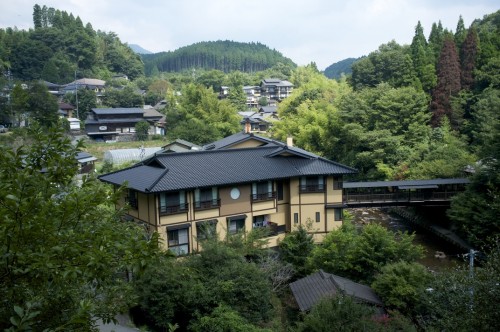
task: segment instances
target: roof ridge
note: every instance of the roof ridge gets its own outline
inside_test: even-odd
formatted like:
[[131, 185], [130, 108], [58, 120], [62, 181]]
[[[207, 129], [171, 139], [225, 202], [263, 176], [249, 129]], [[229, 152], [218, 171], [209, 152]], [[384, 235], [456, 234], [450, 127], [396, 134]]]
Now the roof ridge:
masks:
[[161, 180], [163, 179], [163, 175], [164, 176], [168, 173], [169, 169], [170, 168], [165, 168], [165, 169], [162, 173], [149, 187], [145, 188], [145, 191], [148, 192]]

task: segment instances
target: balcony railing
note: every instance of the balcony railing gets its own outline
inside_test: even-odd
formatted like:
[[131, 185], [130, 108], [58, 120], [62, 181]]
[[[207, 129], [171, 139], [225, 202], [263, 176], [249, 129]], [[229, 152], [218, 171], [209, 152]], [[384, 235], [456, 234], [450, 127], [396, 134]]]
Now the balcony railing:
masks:
[[168, 215], [182, 213], [187, 211], [188, 209], [188, 203], [183, 203], [183, 204], [168, 206], [160, 206], [159, 209], [159, 214], [162, 215]]
[[251, 196], [251, 200], [254, 202], [259, 201], [263, 201], [274, 200], [276, 197], [276, 192], [269, 192], [265, 193], [253, 194]]
[[300, 193], [318, 193], [323, 192], [325, 191], [325, 187], [324, 184], [313, 184], [309, 185], [300, 185], [299, 189], [300, 191]]
[[195, 202], [194, 205], [194, 209], [197, 210], [203, 210], [216, 208], [220, 207], [220, 199], [215, 199], [211, 200], [208, 200]]

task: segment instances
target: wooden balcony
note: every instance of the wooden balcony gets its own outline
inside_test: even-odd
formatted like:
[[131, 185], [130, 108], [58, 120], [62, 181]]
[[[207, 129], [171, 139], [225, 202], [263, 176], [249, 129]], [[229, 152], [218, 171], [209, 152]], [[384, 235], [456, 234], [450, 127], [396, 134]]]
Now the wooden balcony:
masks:
[[199, 201], [194, 203], [194, 210], [198, 211], [203, 210], [212, 209], [220, 207], [220, 199], [212, 199], [214, 200]]
[[267, 201], [276, 199], [276, 192], [266, 192], [268, 193], [252, 194], [251, 196], [251, 200], [252, 202]]
[[299, 188], [300, 193], [321, 193], [325, 192], [325, 185], [323, 184], [314, 184], [310, 185], [300, 185]]
[[159, 209], [159, 214], [160, 216], [176, 214], [183, 213], [187, 211], [188, 209], [188, 203], [184, 203], [184, 204], [169, 206], [160, 206]]

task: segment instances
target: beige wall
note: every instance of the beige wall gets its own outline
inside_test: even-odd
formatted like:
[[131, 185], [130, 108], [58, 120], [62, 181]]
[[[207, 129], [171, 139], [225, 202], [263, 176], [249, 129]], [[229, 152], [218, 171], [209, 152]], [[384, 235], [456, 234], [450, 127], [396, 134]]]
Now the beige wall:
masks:
[[[250, 199], [251, 191], [251, 185], [246, 184], [244, 185], [237, 185], [229, 187], [223, 187], [219, 189], [219, 194], [221, 202], [220, 214], [224, 216], [227, 215], [240, 214], [246, 212], [251, 211], [251, 203]], [[238, 188], [240, 192], [239, 198], [235, 200], [230, 197], [230, 192], [232, 188]]]
[[[315, 241], [321, 241], [326, 233], [338, 228], [343, 222], [334, 220], [334, 209], [325, 206], [342, 203], [342, 190], [333, 190], [333, 177], [329, 176], [325, 178], [326, 189], [324, 193], [299, 193], [299, 178], [283, 179], [283, 199], [257, 202], [251, 202], [251, 183], [219, 188], [220, 207], [195, 211], [193, 205], [194, 195], [193, 191], [187, 192], [186, 202], [189, 203], [189, 210], [183, 213], [160, 216], [157, 210], [158, 202], [158, 196], [139, 193], [139, 210], [130, 209], [129, 213], [132, 217], [147, 222], [157, 228], [167, 248], [167, 226], [172, 226], [184, 224], [190, 224], [189, 232], [190, 250], [199, 250], [200, 246], [197, 240], [196, 227], [196, 222], [217, 219], [216, 229], [221, 239], [227, 236], [227, 217], [246, 214], [245, 230], [250, 231], [253, 226], [253, 216], [269, 215], [269, 220], [279, 226], [286, 226], [286, 231], [292, 231], [300, 225], [306, 225], [308, 218], [311, 222], [311, 228]], [[269, 246], [276, 246], [279, 240], [284, 237], [284, 233], [269, 237]], [[232, 188], [239, 188], [240, 194], [238, 199], [231, 198], [230, 193]], [[294, 213], [298, 213], [298, 223], [294, 223]], [[319, 222], [316, 222], [316, 211], [320, 214]], [[124, 197], [119, 203], [124, 204]], [[276, 183], [273, 190], [277, 191]]]

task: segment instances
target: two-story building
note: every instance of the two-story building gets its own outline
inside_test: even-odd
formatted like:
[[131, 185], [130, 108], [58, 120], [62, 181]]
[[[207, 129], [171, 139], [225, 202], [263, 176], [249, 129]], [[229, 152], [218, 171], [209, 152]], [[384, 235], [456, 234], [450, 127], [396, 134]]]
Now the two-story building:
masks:
[[129, 204], [128, 216], [160, 234], [167, 248], [178, 254], [190, 253], [200, 249], [200, 240], [217, 233], [221, 237], [238, 232], [247, 232], [254, 228], [267, 227], [269, 231], [268, 246], [276, 246], [286, 233], [301, 225], [311, 224], [310, 230], [316, 241], [321, 241], [327, 233], [339, 227], [342, 222], [342, 180], [344, 175], [355, 173], [354, 169], [320, 157], [307, 151], [294, 147], [291, 142], [287, 144], [248, 133], [241, 132], [205, 146], [199, 151], [176, 153], [160, 153], [131, 167], [100, 176], [100, 180], [118, 187], [127, 184], [127, 189], [119, 205]]

